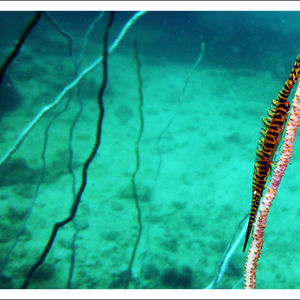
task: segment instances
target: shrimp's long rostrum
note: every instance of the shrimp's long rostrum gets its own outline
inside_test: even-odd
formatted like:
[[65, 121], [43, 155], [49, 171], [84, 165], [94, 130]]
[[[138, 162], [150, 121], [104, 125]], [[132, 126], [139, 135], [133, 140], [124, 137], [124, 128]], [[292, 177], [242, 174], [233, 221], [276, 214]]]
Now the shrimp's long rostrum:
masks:
[[261, 130], [262, 137], [260, 138], [256, 152], [256, 159], [254, 169], [252, 189], [252, 203], [243, 251], [245, 251], [250, 234], [265, 187], [269, 175], [272, 169], [272, 162], [274, 154], [280, 142], [287, 119], [290, 104], [287, 100], [291, 90], [299, 77], [300, 67], [300, 57], [297, 56], [294, 66], [287, 81], [285, 82], [283, 87], [276, 98], [272, 102], [273, 107], [268, 112], [268, 117], [263, 118], [264, 127]]

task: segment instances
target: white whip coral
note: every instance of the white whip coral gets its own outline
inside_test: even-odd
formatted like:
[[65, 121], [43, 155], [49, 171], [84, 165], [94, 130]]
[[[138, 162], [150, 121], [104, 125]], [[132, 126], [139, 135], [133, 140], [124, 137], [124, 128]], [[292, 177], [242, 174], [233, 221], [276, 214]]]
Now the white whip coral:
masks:
[[244, 288], [256, 288], [256, 273], [257, 263], [259, 259], [263, 245], [263, 238], [264, 230], [266, 226], [267, 218], [272, 202], [276, 196], [277, 190], [282, 178], [293, 152], [293, 146], [300, 120], [300, 81], [298, 81], [298, 87], [296, 91], [295, 96], [292, 102], [292, 108], [290, 114], [290, 118], [286, 128], [286, 132], [280, 157], [276, 167], [269, 187], [262, 201], [253, 229], [252, 243], [249, 250], [245, 267], [244, 282]]

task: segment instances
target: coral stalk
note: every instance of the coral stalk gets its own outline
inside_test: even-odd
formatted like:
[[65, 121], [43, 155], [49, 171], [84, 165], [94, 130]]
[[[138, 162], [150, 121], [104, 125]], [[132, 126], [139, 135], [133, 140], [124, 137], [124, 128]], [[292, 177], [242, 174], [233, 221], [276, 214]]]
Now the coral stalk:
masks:
[[87, 183], [87, 179], [88, 169], [91, 163], [95, 157], [99, 148], [101, 144], [102, 127], [104, 115], [104, 108], [103, 99], [105, 88], [106, 90], [108, 75], [108, 38], [109, 30], [112, 25], [114, 16], [114, 12], [110, 12], [109, 19], [104, 33], [103, 42], [103, 61], [102, 59], [103, 75], [102, 82], [99, 90], [98, 97], [99, 115], [97, 123], [97, 129], [95, 143], [91, 152], [89, 156], [85, 162], [82, 171], [82, 180], [74, 202], [71, 209], [68, 217], [61, 221], [56, 223], [55, 224], [52, 229], [52, 232], [46, 245], [40, 257], [34, 265], [32, 266], [27, 275], [24, 282], [21, 287], [23, 289], [27, 288], [32, 277], [37, 268], [43, 263], [47, 256], [54, 242], [56, 236], [59, 229], [67, 224], [73, 220], [75, 216]]
[[30, 22], [25, 29], [16, 43], [14, 48], [2, 65], [1, 64], [0, 71], [0, 85], [1, 85], [5, 74], [8, 68], [17, 56], [30, 33], [37, 24], [41, 17], [42, 13], [41, 11], [38, 11]]
[[135, 145], [136, 163], [136, 167], [131, 177], [131, 182], [133, 189], [135, 204], [137, 212], [138, 229], [138, 233], [135, 241], [128, 268], [127, 273], [127, 277], [125, 283], [124, 288], [127, 289], [131, 279], [132, 273], [132, 268], [141, 237], [143, 227], [142, 220], [141, 210], [137, 190], [137, 186], [136, 177], [140, 167], [140, 144], [142, 136], [144, 129], [144, 119], [143, 106], [144, 102], [143, 89], [143, 82], [141, 74], [141, 62], [139, 57], [137, 43], [135, 39], [134, 41], [135, 54], [135, 58], [137, 65], [137, 73], [139, 86], [138, 90], [139, 94], [139, 118], [140, 124], [139, 133]]
[[298, 81], [298, 87], [296, 91], [295, 96], [292, 102], [292, 109], [290, 113], [290, 118], [286, 128], [286, 132], [284, 142], [279, 160], [276, 167], [269, 187], [265, 195], [259, 210], [254, 226], [251, 246], [249, 250], [245, 267], [244, 282], [244, 287], [252, 289], [256, 287], [256, 269], [263, 245], [263, 240], [264, 230], [266, 226], [267, 218], [272, 202], [275, 198], [278, 188], [293, 152], [293, 147], [300, 120], [300, 81]]

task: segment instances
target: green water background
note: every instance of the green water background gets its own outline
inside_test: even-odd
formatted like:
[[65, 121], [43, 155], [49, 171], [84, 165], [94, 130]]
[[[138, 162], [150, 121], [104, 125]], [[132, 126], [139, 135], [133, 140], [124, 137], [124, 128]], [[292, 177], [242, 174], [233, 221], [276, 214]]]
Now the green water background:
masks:
[[[132, 280], [128, 288], [173, 288], [204, 289], [213, 280], [219, 263], [237, 225], [250, 209], [253, 168], [261, 121], [289, 74], [300, 48], [300, 12], [149, 12], [134, 25], [108, 61], [109, 72], [107, 89], [104, 96], [105, 114], [101, 147], [88, 172], [88, 183], [75, 219], [79, 230], [76, 240], [76, 256], [72, 281], [72, 288], [122, 288], [138, 229], [131, 178], [136, 167], [135, 144], [140, 126], [138, 110], [139, 101], [137, 72], [133, 44], [135, 37], [139, 47], [144, 100], [143, 113], [145, 124], [140, 146], [140, 168], [135, 179], [142, 217], [143, 231], [132, 270]], [[74, 78], [74, 65], [68, 53], [68, 41], [43, 17], [26, 42], [21, 52], [10, 68], [8, 75], [14, 91], [1, 91], [0, 156], [4, 155], [23, 129], [44, 106], [54, 100], [64, 86]], [[39, 256], [49, 237], [53, 224], [67, 217], [73, 201], [71, 176], [68, 169], [69, 153], [69, 131], [79, 107], [78, 92], [75, 88], [70, 94], [71, 99], [68, 108], [53, 123], [49, 130], [46, 154], [46, 173], [25, 229], [0, 278], [1, 288], [19, 288], [31, 266]], [[298, 250], [300, 246], [299, 237], [299, 183], [300, 139], [296, 139], [293, 157], [284, 177], [269, 215], [263, 250], [257, 272], [257, 287], [266, 289], [289, 288], [295, 289], [300, 287]], [[33, 199], [41, 175], [42, 163], [41, 155], [45, 136], [45, 129], [56, 113], [64, 108], [68, 95], [60, 106], [48, 114], [33, 130], [19, 149], [0, 170], [0, 243], [0, 259], [2, 263], [21, 229]], [[102, 78], [100, 66], [81, 82], [80, 94], [84, 108], [73, 133], [73, 166], [76, 177], [76, 190], [80, 184], [82, 166], [90, 152], [95, 139], [96, 121], [98, 116], [97, 97]], [[69, 223], [59, 232], [47, 259], [31, 281], [30, 288], [66, 288], [72, 252], [74, 225]], [[61, 13], [53, 11], [51, 15], [72, 35], [74, 56], [78, 55], [87, 26], [97, 14], [93, 12]], [[32, 14], [19, 12], [1, 12], [1, 60], [4, 59]], [[242, 254], [242, 243], [233, 256], [222, 280], [216, 288], [241, 288], [246, 254]], [[102, 53], [102, 37], [107, 15], [93, 29], [80, 70], [84, 68]], [[117, 12], [109, 40], [112, 42], [132, 12]], [[206, 43], [203, 59], [192, 76], [183, 95], [182, 91], [186, 78], [200, 53], [202, 41]], [[159, 175], [156, 180], [159, 157], [157, 150], [158, 138], [176, 112], [173, 120], [160, 142], [161, 164]]]

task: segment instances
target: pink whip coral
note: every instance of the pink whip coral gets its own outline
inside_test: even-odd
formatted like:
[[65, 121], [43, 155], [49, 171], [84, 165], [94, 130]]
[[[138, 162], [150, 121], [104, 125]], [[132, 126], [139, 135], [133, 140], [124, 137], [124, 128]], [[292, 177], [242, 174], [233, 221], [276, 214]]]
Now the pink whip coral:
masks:
[[256, 273], [257, 263], [259, 259], [263, 245], [263, 238], [264, 230], [266, 226], [267, 218], [272, 202], [276, 196], [277, 190], [282, 178], [293, 152], [293, 146], [300, 120], [300, 81], [298, 81], [298, 87], [295, 94], [295, 97], [292, 102], [292, 109], [290, 113], [290, 118], [286, 128], [286, 132], [280, 157], [276, 167], [269, 187], [264, 197], [259, 210], [253, 230], [253, 237], [250, 249], [249, 250], [245, 267], [244, 282], [244, 288], [256, 288]]

